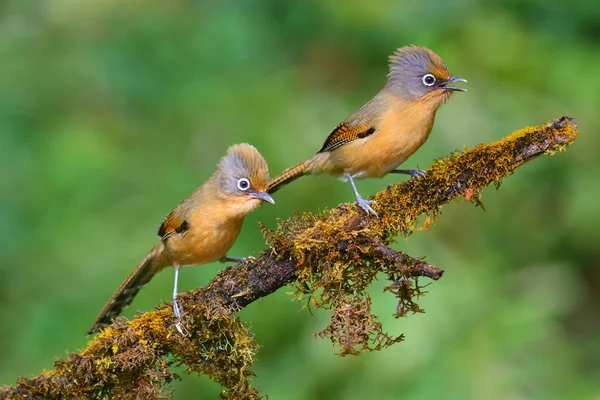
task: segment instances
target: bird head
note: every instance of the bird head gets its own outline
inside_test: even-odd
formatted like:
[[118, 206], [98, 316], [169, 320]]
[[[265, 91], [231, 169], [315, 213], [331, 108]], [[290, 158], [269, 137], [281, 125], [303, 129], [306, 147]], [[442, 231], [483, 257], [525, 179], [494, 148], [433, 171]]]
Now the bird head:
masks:
[[426, 47], [407, 46], [398, 49], [390, 58], [390, 72], [387, 86], [393, 94], [401, 97], [406, 101], [429, 100], [437, 107], [448, 99], [454, 91], [466, 91], [466, 89], [450, 85], [456, 82], [467, 82], [466, 80], [452, 75], [443, 60], [435, 53]]
[[246, 214], [254, 210], [264, 201], [274, 204], [272, 197], [266, 192], [269, 180], [269, 175], [267, 163], [257, 149], [249, 144], [243, 143], [234, 145], [228, 148], [227, 153], [220, 161], [218, 167], [218, 183], [220, 192], [236, 204], [240, 211], [240, 214]]

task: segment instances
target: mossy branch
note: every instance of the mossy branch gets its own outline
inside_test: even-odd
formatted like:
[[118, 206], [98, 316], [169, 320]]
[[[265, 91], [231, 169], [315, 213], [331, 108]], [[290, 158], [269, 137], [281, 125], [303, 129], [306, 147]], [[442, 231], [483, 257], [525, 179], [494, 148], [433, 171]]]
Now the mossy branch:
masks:
[[574, 119], [564, 117], [541, 126], [523, 129], [498, 142], [480, 145], [470, 150], [454, 153], [432, 164], [425, 177], [390, 186], [375, 196], [379, 218], [368, 217], [354, 205], [345, 204], [317, 215], [308, 214], [281, 221], [276, 231], [263, 230], [271, 246], [255, 260], [231, 266], [217, 274], [208, 286], [180, 295], [180, 302], [185, 312], [182, 317], [189, 334], [184, 337], [176, 331], [170, 305], [165, 304], [130, 321], [120, 318], [90, 342], [85, 350], [55, 362], [55, 368], [31, 379], [19, 378], [15, 386], [1, 388], [0, 398], [89, 399], [106, 398], [157, 399], [169, 394], [168, 383], [177, 377], [170, 369], [171, 365], [186, 365], [186, 372], [206, 374], [226, 388], [221, 394], [221, 398], [260, 398], [258, 392], [250, 386], [248, 379], [252, 374], [249, 369], [258, 346], [245, 325], [234, 313], [255, 300], [291, 283], [296, 287], [296, 299], [306, 301], [306, 306], [330, 309], [332, 313], [330, 324], [317, 335], [329, 338], [340, 347], [340, 355], [359, 354], [365, 350], [378, 350], [404, 339], [386, 334], [370, 309], [372, 302], [365, 290], [380, 273], [390, 282], [386, 289], [398, 299], [395, 317], [422, 311], [416, 302], [422, 293], [419, 278], [440, 279], [443, 271], [407, 254], [393, 250], [389, 246], [397, 235], [408, 236], [416, 227], [417, 216], [427, 215], [425, 227], [438, 217], [442, 205], [458, 197], [479, 205], [482, 190], [490, 184], [496, 184], [526, 162], [542, 154], [550, 154], [563, 149], [579, 135]]

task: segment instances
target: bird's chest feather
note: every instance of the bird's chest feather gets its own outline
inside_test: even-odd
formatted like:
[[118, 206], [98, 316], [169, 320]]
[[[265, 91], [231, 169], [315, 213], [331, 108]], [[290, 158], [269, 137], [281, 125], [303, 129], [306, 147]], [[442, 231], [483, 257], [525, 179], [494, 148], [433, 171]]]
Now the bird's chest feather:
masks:
[[211, 207], [211, 212], [198, 211], [189, 216], [189, 229], [184, 232], [172, 236], [168, 238], [166, 245], [173, 262], [181, 266], [199, 265], [219, 260], [223, 256], [227, 253], [234, 243], [240, 232], [244, 217], [230, 216], [223, 215], [228, 211], [217, 207]]
[[348, 169], [346, 173], [360, 177], [381, 177], [396, 168], [415, 152], [427, 139], [432, 128], [434, 120], [434, 113], [425, 108], [408, 107], [401, 110], [390, 110], [383, 115], [374, 134], [370, 137], [361, 141], [355, 141], [353, 148], [348, 147], [348, 157], [352, 157], [356, 160]]

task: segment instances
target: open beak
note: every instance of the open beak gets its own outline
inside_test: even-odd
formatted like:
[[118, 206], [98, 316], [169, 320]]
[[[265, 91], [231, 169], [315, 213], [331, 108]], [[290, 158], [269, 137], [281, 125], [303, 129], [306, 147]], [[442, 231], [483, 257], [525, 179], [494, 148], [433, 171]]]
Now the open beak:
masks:
[[273, 198], [265, 191], [263, 192], [255, 192], [250, 195], [254, 197], [255, 198], [260, 199], [260, 200], [268, 202], [272, 204], [275, 204], [275, 202]]
[[456, 82], [462, 82], [467, 83], [467, 80], [458, 77], [452, 76], [450, 78], [441, 85], [445, 90], [454, 91], [459, 91], [466, 92], [467, 90], [468, 89], [457, 87], [451, 86], [447, 86], [448, 84]]

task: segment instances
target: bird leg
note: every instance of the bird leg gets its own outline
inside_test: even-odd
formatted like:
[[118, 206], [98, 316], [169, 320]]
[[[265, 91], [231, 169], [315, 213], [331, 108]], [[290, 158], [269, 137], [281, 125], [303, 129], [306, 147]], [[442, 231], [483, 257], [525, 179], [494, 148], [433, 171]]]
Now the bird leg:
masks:
[[396, 169], [389, 172], [391, 173], [406, 174], [411, 176], [413, 178], [418, 178], [425, 177], [425, 172], [424, 170], [416, 169]]
[[185, 327], [181, 324], [181, 317], [180, 319], [181, 314], [180, 307], [177, 301], [178, 289], [178, 278], [179, 274], [180, 266], [174, 264], [175, 272], [174, 282], [173, 299], [173, 310], [175, 315], [177, 319], [176, 328], [183, 336], [187, 336], [188, 332]]
[[372, 204], [376, 204], [376, 202], [372, 200], [367, 200], [363, 199], [361, 195], [359, 193], [356, 187], [353, 179], [352, 176], [348, 175], [346, 176], [351, 186], [354, 193], [356, 199], [356, 203], [365, 211], [367, 215], [371, 213], [378, 217], [378, 214], [372, 209], [370, 205]]
[[248, 260], [249, 260], [256, 259], [252, 256], [240, 258], [229, 257], [226, 255], [222, 257], [218, 260], [222, 263], [229, 262], [244, 263]]

